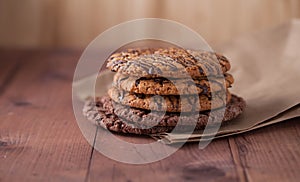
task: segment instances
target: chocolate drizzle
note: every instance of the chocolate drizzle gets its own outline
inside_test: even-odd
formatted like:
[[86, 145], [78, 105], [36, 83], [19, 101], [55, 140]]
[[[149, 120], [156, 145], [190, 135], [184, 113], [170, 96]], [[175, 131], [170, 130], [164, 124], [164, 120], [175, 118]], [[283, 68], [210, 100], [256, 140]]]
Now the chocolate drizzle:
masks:
[[202, 90], [201, 94], [205, 94], [205, 95], [209, 93], [208, 87], [206, 85], [196, 84], [196, 86]]
[[135, 82], [135, 86], [138, 87], [139, 83], [140, 85], [141, 77], [139, 80], [138, 78]]

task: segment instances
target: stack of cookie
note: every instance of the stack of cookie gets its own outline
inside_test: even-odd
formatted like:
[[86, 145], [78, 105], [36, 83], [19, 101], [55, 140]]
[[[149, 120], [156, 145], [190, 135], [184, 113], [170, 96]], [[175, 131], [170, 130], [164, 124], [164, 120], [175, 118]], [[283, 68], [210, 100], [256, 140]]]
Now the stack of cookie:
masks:
[[231, 94], [228, 90], [234, 82], [233, 76], [226, 72], [230, 69], [230, 64], [227, 58], [219, 54], [211, 52], [187, 50], [178, 48], [161, 48], [159, 49], [133, 49], [111, 55], [106, 66], [112, 71], [117, 73], [115, 74], [112, 88], [108, 92], [108, 96], [99, 97], [94, 101], [87, 102], [84, 111], [85, 115], [90, 119], [95, 121], [102, 126], [112, 131], [125, 133], [144, 134], [149, 134], [172, 131], [178, 125], [182, 126], [182, 132], [186, 126], [193, 126], [197, 129], [202, 129], [207, 125], [209, 116], [213, 113], [214, 117], [212, 124], [231, 120], [236, 117], [243, 111], [245, 104], [243, 99]]

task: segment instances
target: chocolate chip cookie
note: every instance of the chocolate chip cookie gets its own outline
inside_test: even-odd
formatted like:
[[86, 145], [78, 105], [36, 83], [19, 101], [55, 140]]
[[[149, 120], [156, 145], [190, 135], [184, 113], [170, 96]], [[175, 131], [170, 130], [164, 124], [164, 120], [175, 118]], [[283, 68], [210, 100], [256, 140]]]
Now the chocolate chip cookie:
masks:
[[[111, 131], [122, 133], [145, 134], [150, 134], [166, 132], [171, 132], [177, 124], [180, 126], [179, 129], [185, 130], [185, 128], [191, 129], [187, 125], [194, 126], [196, 130], [203, 129], [208, 123], [208, 119], [210, 115], [215, 116], [212, 121], [212, 125], [222, 122], [222, 124], [227, 122], [235, 118], [242, 113], [245, 107], [245, 101], [241, 98], [233, 95], [231, 100], [227, 105], [224, 113], [219, 110], [215, 110], [211, 111], [196, 113], [181, 116], [177, 113], [167, 113], [161, 118], [160, 114], [156, 113], [151, 113], [146, 110], [136, 109], [128, 107], [115, 103], [107, 96], [96, 98], [96, 100], [90, 99], [86, 101], [83, 111], [84, 115], [91, 121]], [[152, 115], [149, 117], [147, 116]]]
[[[151, 110], [171, 112], [187, 112], [204, 111], [219, 108], [225, 106], [229, 102], [231, 98], [231, 94], [227, 91], [222, 91], [214, 93], [214, 95], [209, 94], [205, 95], [201, 94], [202, 95], [188, 95], [182, 96], [174, 95], [162, 96], [154, 95], [134, 94], [121, 90], [120, 90], [115, 87], [109, 88], [108, 95], [116, 102], [125, 105], [133, 107], [142, 109]], [[214, 105], [212, 105], [212, 100], [213, 98]]]
[[158, 49], [133, 49], [123, 52], [116, 53], [110, 56], [108, 60], [107, 67], [112, 71], [132, 76], [143, 77], [154, 77], [187, 78], [191, 77], [194, 79], [202, 78], [205, 76], [218, 76], [222, 75], [230, 69], [230, 63], [226, 57], [217, 53], [204, 51], [200, 51], [188, 50], [177, 48], [169, 48], [165, 49], [162, 48]]
[[232, 75], [225, 73], [224, 78], [212, 78], [208, 79], [206, 78], [194, 80], [192, 79], [174, 79], [170, 80], [166, 78], [156, 78], [134, 77], [118, 73], [114, 77], [114, 85], [119, 89], [132, 93], [151, 95], [179, 95], [202, 94], [208, 94], [212, 91], [217, 92], [225, 89], [231, 87], [234, 81]]

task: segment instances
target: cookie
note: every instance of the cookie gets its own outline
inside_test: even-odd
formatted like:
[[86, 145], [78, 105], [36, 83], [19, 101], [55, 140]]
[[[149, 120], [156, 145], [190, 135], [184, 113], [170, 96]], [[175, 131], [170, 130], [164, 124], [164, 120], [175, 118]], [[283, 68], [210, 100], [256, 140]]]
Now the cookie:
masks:
[[213, 52], [201, 51], [186, 50], [178, 48], [167, 48], [165, 49], [161, 48], [159, 49], [133, 49], [123, 52], [116, 53], [110, 56], [107, 62], [107, 67], [112, 71], [132, 76], [143, 77], [157, 77], [180, 78], [187, 78], [191, 77], [195, 79], [201, 78], [205, 76], [218, 76], [222, 75], [230, 69], [230, 64], [227, 58], [222, 55]]
[[[223, 91], [214, 93], [214, 106], [212, 109], [212, 97], [210, 94], [206, 95], [191, 95], [179, 96], [172, 95], [168, 96], [160, 96], [156, 95], [154, 96], [150, 95], [138, 94], [134, 94], [121, 90], [119, 90], [115, 87], [111, 87], [108, 92], [109, 96], [116, 102], [125, 105], [133, 107], [142, 109], [151, 110], [171, 112], [190, 112], [199, 111], [204, 111], [219, 108], [225, 106], [229, 102], [231, 98], [231, 94], [227, 91]], [[198, 100], [199, 102], [199, 108], [196, 106]]]
[[209, 78], [193, 80], [191, 79], [176, 79], [170, 80], [166, 78], [156, 78], [134, 77], [118, 73], [114, 77], [114, 82], [113, 80], [114, 85], [118, 88], [126, 91], [132, 93], [151, 95], [178, 95], [201, 94], [207, 94], [212, 91], [217, 92], [225, 89], [231, 87], [234, 81], [232, 75], [226, 73], [223, 78]]
[[[214, 116], [212, 120], [212, 125], [222, 123], [222, 124], [227, 122], [235, 118], [242, 113], [245, 107], [245, 101], [241, 98], [233, 95], [231, 100], [226, 107], [226, 108], [223, 116], [221, 110], [216, 110], [209, 112], [203, 112], [185, 115], [180, 116], [178, 113], [167, 113], [161, 118], [160, 114], [154, 113], [149, 113], [149, 111], [131, 108], [118, 104], [114, 104], [112, 100], [107, 96], [96, 98], [96, 102], [92, 99], [87, 100], [84, 107], [83, 112], [86, 117], [91, 121], [111, 131], [121, 133], [144, 134], [151, 134], [167, 132], [171, 132], [177, 124], [180, 126], [178, 131], [192, 128], [188, 126], [195, 126], [195, 130], [203, 129], [207, 125], [209, 116]], [[196, 120], [196, 126], [193, 124]], [[149, 127], [146, 126], [153, 126]]]

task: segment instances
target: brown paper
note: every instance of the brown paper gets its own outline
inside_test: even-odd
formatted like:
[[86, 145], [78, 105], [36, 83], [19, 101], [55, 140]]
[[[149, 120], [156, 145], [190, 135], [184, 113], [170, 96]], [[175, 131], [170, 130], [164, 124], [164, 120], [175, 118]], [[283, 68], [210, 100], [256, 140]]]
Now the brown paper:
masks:
[[[230, 59], [232, 67], [230, 72], [236, 79], [231, 92], [240, 96], [246, 100], [247, 104], [245, 111], [241, 116], [220, 128], [215, 138], [218, 138], [241, 133], [266, 126], [272, 124], [292, 118], [300, 116], [300, 106], [296, 106], [300, 103], [300, 68], [300, 20], [294, 20], [291, 22], [270, 30], [239, 38], [232, 42], [216, 49], [219, 52], [223, 53]], [[175, 143], [184, 141], [189, 137], [189, 141], [199, 141], [201, 137], [209, 140], [212, 134], [202, 135], [200, 130], [199, 132], [191, 135], [187, 135], [183, 133], [174, 134], [164, 133], [152, 135], [152, 137], [165, 143]], [[101, 79], [97, 79], [96, 92], [98, 96], [105, 94], [107, 89], [111, 85], [112, 81], [113, 73], [107, 73], [101, 74]], [[91, 95], [93, 91], [88, 90], [84, 90], [84, 85], [90, 81], [88, 77], [73, 84], [80, 90], [78, 95], [82, 100]]]
[[[300, 106], [296, 106], [282, 113], [275, 117], [260, 123], [252, 127], [248, 128], [244, 130], [235, 131], [227, 133], [219, 133], [213, 138], [220, 138], [233, 135], [239, 134], [266, 126], [280, 122], [300, 116]], [[153, 139], [159, 140], [164, 143], [167, 144], [171, 144], [175, 143], [184, 142], [187, 140], [186, 135], [184, 135], [165, 133], [166, 134], [152, 135]], [[207, 135], [206, 136], [200, 135], [191, 135], [193, 136], [189, 137], [188, 142], [195, 142], [200, 141], [201, 137], [203, 141], [207, 140], [211, 140], [211, 136]]]
[[[300, 68], [300, 20], [294, 20], [293, 21], [274, 29], [258, 33], [237, 39], [231, 43], [216, 50], [223, 53], [231, 60], [232, 68], [231, 72], [235, 78], [235, 82], [231, 91], [245, 98], [247, 105], [244, 113], [238, 118], [234, 120], [227, 125], [221, 127], [215, 138], [218, 138], [248, 131], [259, 128], [288, 119], [300, 116], [299, 106], [295, 106], [300, 103]], [[184, 134], [167, 134], [152, 135], [154, 138], [159, 139], [166, 143], [174, 143], [186, 140], [187, 136]], [[202, 136], [201, 131], [197, 134], [193, 134], [188, 141], [198, 141], [202, 137], [207, 137], [209, 140], [209, 136]]]

